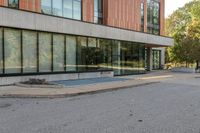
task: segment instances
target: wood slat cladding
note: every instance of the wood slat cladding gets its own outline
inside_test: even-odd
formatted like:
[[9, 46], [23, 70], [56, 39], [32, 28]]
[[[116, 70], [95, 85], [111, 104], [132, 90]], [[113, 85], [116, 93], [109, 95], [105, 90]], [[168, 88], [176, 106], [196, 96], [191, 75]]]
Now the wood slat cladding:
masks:
[[19, 8], [25, 10], [33, 11], [37, 12], [41, 12], [41, 0], [20, 0], [19, 3], [20, 1], [19, 6]]
[[[147, 0], [104, 0], [104, 24], [111, 26], [117, 27], [134, 30], [140, 31], [141, 27], [140, 28], [141, 20], [141, 3], [144, 3], [144, 32], [147, 32]], [[164, 10], [165, 0], [158, 0], [160, 3], [160, 31], [161, 35], [164, 35]]]
[[164, 29], [165, 25], [165, 14], [164, 16], [165, 12], [165, 0], [160, 0], [160, 35], [165, 35], [165, 27]]
[[83, 13], [82, 11], [83, 18], [83, 21], [92, 22], [94, 22], [94, 0], [83, 0], [82, 3], [82, 9]]
[[106, 25], [108, 25], [123, 28], [135, 30], [140, 30], [140, 6], [141, 0], [104, 0], [104, 21]]
[[3, 6], [7, 6], [8, 5], [8, 1], [6, 0], [0, 0], [0, 5]]

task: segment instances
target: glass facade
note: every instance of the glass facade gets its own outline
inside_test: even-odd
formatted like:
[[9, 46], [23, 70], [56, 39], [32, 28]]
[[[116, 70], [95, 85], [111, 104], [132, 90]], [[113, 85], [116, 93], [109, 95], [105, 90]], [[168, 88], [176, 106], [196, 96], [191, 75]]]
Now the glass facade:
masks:
[[90, 37], [77, 36], [61, 34], [42, 32], [36, 31], [22, 30], [7, 28], [0, 28], [0, 54], [0, 74], [6, 75], [13, 74], [29, 74], [50, 73], [54, 73], [83, 72], [96, 71], [113, 70], [116, 75], [120, 75], [135, 74], [144, 73], [145, 71], [144, 65], [145, 61], [145, 44], [106, 39], [102, 39]]
[[25, 31], [24, 29], [22, 36], [22, 46], [23, 50], [22, 48], [23, 56], [22, 55], [23, 63], [23, 72], [26, 73], [30, 73], [37, 72], [37, 33], [35, 32], [29, 31]]
[[94, 23], [103, 24], [103, 1], [101, 0], [94, 0]]
[[149, 0], [147, 1], [148, 5], [147, 21], [148, 25], [147, 23], [147, 32], [153, 34], [159, 35], [160, 33], [160, 3], [156, 0]]
[[39, 39], [38, 37], [39, 41], [39, 72], [51, 72], [52, 68], [52, 35], [49, 33], [39, 33]]
[[19, 1], [17, 0], [8, 0], [8, 7], [14, 8], [18, 8], [19, 6]]
[[41, 12], [45, 14], [52, 14], [52, 4], [51, 0], [41, 0]]
[[153, 69], [156, 70], [157, 69], [161, 69], [161, 50], [153, 50], [152, 55], [153, 53]]
[[65, 70], [65, 61], [64, 63], [65, 58], [63, 57], [65, 57], [64, 52], [65, 54], [65, 36], [63, 35], [58, 34], [54, 34], [53, 37], [53, 70], [54, 72], [59, 71], [57, 72], [61, 71], [61, 72]]
[[81, 20], [82, 16], [82, 7], [81, 5], [82, 1], [80, 0], [41, 0], [41, 12], [45, 14], [49, 14], [57, 16], [61, 16], [63, 17], [70, 18], [74, 19]]
[[21, 47], [21, 31], [19, 30], [13, 29], [9, 29], [5, 28], [4, 31], [4, 53], [5, 61], [4, 59], [5, 67], [5, 73], [9, 74], [10, 73], [21, 73], [21, 52], [22, 54]]
[[74, 36], [66, 35], [66, 61], [65, 59], [66, 63], [66, 71], [68, 72], [72, 71], [76, 71], [77, 70], [76, 63], [76, 54], [77, 56], [76, 51], [77, 47], [76, 42], [77, 44], [76, 36]]

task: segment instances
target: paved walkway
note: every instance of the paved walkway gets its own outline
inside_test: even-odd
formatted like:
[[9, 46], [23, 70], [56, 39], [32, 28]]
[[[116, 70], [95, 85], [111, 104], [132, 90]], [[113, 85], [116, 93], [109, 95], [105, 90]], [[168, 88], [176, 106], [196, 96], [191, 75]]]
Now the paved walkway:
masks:
[[62, 84], [65, 87], [61, 88], [30, 88], [15, 86], [6, 86], [0, 87], [0, 97], [19, 97], [24, 98], [31, 97], [29, 98], [40, 97], [45, 98], [58, 97], [62, 97], [73, 96], [83, 94], [88, 94], [100, 92], [108, 91], [127, 88], [130, 87], [135, 87], [140, 86], [147, 85], [160, 82], [160, 79], [172, 78], [173, 76], [172, 74], [166, 71], [158, 71], [143, 75], [127, 76], [117, 77], [111, 78], [91, 79], [84, 80], [68, 81], [57, 81], [56, 83]]

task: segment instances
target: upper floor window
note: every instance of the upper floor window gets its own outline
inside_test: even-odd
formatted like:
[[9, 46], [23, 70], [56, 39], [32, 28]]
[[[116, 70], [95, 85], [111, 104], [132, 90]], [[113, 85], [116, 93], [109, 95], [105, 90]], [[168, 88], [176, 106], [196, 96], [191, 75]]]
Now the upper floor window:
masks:
[[141, 3], [141, 31], [144, 32], [144, 3]]
[[81, 0], [41, 0], [41, 12], [45, 14], [50, 14], [58, 16], [67, 17], [65, 18], [70, 18], [74, 19], [81, 20], [82, 12]]
[[52, 4], [51, 0], [41, 0], [41, 12], [45, 14], [52, 14]]
[[19, 6], [19, 1], [17, 0], [9, 0], [8, 2], [8, 6], [14, 8], [18, 8]]
[[94, 22], [97, 23], [102, 24], [103, 22], [103, 1], [101, 0], [94, 0]]
[[149, 34], [150, 33], [158, 35], [160, 34], [160, 3], [156, 0], [148, 0], [148, 12], [147, 19], [148, 25], [147, 23], [148, 28], [147, 30]]

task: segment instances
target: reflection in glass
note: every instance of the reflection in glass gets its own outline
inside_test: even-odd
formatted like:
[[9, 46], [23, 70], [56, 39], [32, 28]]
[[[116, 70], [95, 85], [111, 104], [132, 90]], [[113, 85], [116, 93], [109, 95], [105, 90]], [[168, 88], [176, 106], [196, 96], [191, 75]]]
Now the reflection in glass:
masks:
[[160, 69], [161, 67], [161, 50], [153, 50], [153, 69]]
[[8, 3], [8, 7], [17, 8], [19, 7], [19, 1], [17, 0], [9, 0]]
[[87, 56], [87, 38], [85, 37], [77, 37], [77, 47], [78, 45], [77, 52], [77, 57], [78, 55], [77, 59], [77, 63], [78, 71], [86, 71], [87, 69], [87, 62], [86, 62], [88, 57]]
[[26, 73], [30, 73], [37, 72], [37, 34], [36, 32], [28, 31], [23, 30], [22, 39], [23, 37], [22, 47], [23, 45], [23, 72]]
[[112, 42], [111, 40], [103, 39], [98, 39], [98, 42], [100, 47], [100, 51], [97, 58], [98, 58], [98, 62], [97, 63], [99, 68], [100, 66], [101, 70], [112, 69], [112, 61], [111, 63], [112, 55], [112, 48], [111, 50], [112, 46]]
[[4, 45], [5, 67], [5, 73], [9, 74], [10, 73], [20, 73], [21, 71], [21, 32], [20, 30], [10, 29], [5, 29], [4, 32], [4, 38], [5, 36]]
[[81, 0], [73, 0], [73, 17], [74, 19], [81, 20]]
[[72, 7], [73, 3], [72, 5], [72, 0], [63, 0], [63, 16], [68, 18], [72, 18], [73, 17], [72, 13], [73, 9]]
[[77, 49], [76, 45], [77, 47], [76, 42], [76, 38], [75, 36], [71, 36], [67, 35], [66, 38], [66, 71], [76, 71], [76, 47]]
[[52, 8], [53, 15], [60, 16], [62, 16], [62, 0], [53, 0], [53, 10]]
[[52, 60], [51, 45], [51, 34], [49, 33], [41, 33], [43, 32], [39, 33], [39, 72], [51, 72], [52, 64]]
[[90, 71], [93, 70], [97, 70], [97, 62], [96, 55], [98, 50], [97, 47], [97, 39], [95, 38], [88, 38], [88, 42], [87, 55], [87, 67], [89, 68], [86, 68]]
[[119, 41], [113, 41], [112, 50], [112, 64], [115, 75], [120, 75], [121, 73], [121, 57], [120, 59], [121, 55], [121, 42]]
[[45, 14], [52, 14], [52, 7], [51, 0], [41, 0], [41, 12]]
[[64, 71], [64, 58], [65, 54], [64, 56], [65, 48], [65, 42], [64, 44], [65, 39], [64, 35], [54, 34], [53, 37], [53, 71], [60, 71], [60, 72]]

